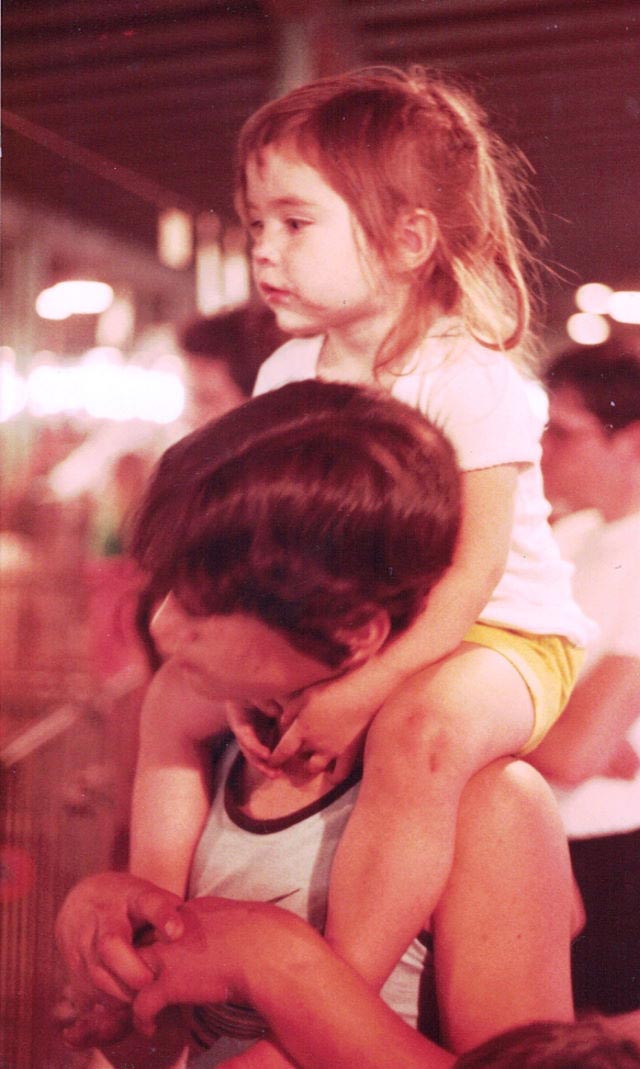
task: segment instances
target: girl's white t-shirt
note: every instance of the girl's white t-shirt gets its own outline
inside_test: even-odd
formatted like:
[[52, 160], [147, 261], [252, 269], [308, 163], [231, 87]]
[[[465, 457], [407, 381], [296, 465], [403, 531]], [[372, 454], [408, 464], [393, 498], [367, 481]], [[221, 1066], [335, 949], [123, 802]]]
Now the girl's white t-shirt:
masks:
[[[463, 472], [511, 463], [518, 466], [512, 539], [505, 571], [479, 619], [486, 623], [539, 634], [565, 635], [578, 646], [585, 646], [592, 633], [592, 626], [574, 600], [571, 591], [571, 566], [562, 558], [548, 522], [550, 507], [544, 496], [540, 466], [541, 447], [540, 441], [547, 413], [546, 395], [539, 384], [525, 377], [504, 354], [487, 349], [465, 335], [444, 330], [430, 332], [401, 373], [397, 373], [391, 389], [391, 395], [417, 409], [446, 434], [454, 447]], [[294, 338], [283, 345], [261, 366], [253, 394], [263, 393], [294, 381], [318, 377], [317, 368], [324, 337]]]

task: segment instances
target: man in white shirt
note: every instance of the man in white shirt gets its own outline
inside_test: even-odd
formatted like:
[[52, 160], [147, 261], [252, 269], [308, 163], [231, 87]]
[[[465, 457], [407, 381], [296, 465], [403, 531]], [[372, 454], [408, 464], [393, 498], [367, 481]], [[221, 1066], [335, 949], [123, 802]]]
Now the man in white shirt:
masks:
[[587, 917], [585, 929], [573, 946], [573, 976], [577, 1008], [616, 1014], [640, 1008], [640, 365], [640, 338], [565, 352], [552, 363], [546, 375], [550, 398], [550, 418], [544, 441], [543, 470], [547, 494], [560, 513], [569, 512], [554, 525], [562, 553], [575, 564], [573, 591], [579, 604], [599, 626], [599, 633], [589, 648], [582, 673], [565, 713], [536, 754], [549, 762], [542, 768], [558, 786], [557, 794], [570, 843], [574, 872], [582, 893]]

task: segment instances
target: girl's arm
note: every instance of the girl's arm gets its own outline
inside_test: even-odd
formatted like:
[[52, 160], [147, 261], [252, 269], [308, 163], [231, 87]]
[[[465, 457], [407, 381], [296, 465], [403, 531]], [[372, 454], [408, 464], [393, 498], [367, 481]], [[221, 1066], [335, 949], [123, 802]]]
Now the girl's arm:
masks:
[[537, 1019], [572, 1020], [570, 942], [573, 925], [571, 872], [566, 838], [549, 787], [525, 762], [497, 762], [474, 777], [462, 797], [453, 870], [435, 916], [434, 930], [436, 983], [444, 1041], [453, 1052], [462, 1052], [505, 1029]]
[[640, 714], [640, 660], [634, 657], [610, 654], [603, 657], [587, 675], [577, 684], [561, 717], [529, 759], [545, 775], [564, 785], [575, 786], [591, 776], [607, 774], [610, 764], [630, 727]]
[[209, 809], [207, 754], [203, 741], [226, 730], [226, 720], [223, 705], [202, 697], [191, 689], [181, 673], [171, 662], [167, 662], [153, 678], [144, 700], [141, 717], [139, 752], [133, 791], [130, 872], [184, 897], [193, 853]]
[[[384, 647], [380, 653], [338, 681], [310, 691], [301, 709], [295, 709], [295, 718], [273, 754], [273, 764], [281, 764], [302, 748], [314, 752], [310, 767], [315, 771], [322, 769], [334, 758], [338, 758], [338, 776], [344, 772], [339, 756], [368, 725], [383, 703], [413, 675], [456, 649], [485, 606], [504, 571], [511, 538], [517, 465], [501, 465], [464, 473], [462, 477], [462, 525], [452, 565], [431, 592], [425, 609], [405, 632]], [[336, 708], [341, 709], [341, 717], [335, 717]]]

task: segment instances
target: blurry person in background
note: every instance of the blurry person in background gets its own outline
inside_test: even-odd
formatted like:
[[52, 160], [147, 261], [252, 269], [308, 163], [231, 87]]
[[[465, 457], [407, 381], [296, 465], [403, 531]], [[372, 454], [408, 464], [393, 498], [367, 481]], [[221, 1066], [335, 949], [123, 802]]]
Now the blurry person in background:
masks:
[[[101, 422], [91, 434], [60, 463], [52, 466], [48, 478], [50, 489], [59, 500], [70, 500], [82, 493], [101, 494], [117, 459], [125, 454], [135, 453], [146, 459], [147, 475], [160, 454], [172, 443], [210, 419], [217, 418], [250, 396], [259, 366], [283, 339], [269, 310], [246, 305], [222, 311], [213, 316], [196, 318], [177, 330], [175, 346], [182, 356], [185, 391], [185, 405], [181, 417], [168, 424], [159, 425], [139, 420]], [[171, 349], [171, 337], [166, 340], [167, 351]]]
[[285, 340], [285, 335], [278, 328], [273, 314], [267, 307], [246, 305], [214, 316], [195, 319], [184, 328], [180, 335], [180, 342], [185, 362], [187, 397], [186, 414], [191, 430], [210, 420], [214, 419], [251, 396], [259, 367], [270, 354]]
[[[244, 304], [209, 317], [196, 318], [177, 330], [185, 387], [185, 408], [180, 418], [167, 426], [133, 421], [102, 424], [49, 475], [50, 490], [62, 489], [62, 507], [80, 499], [91, 502], [91, 518], [83, 579], [87, 587], [88, 651], [99, 703], [107, 713], [106, 771], [100, 774], [113, 782], [115, 839], [113, 863], [117, 868], [126, 864], [130, 799], [137, 745], [138, 713], [144, 688], [158, 662], [145, 622], [156, 600], [152, 590], [140, 598], [141, 576], [128, 552], [129, 532], [148, 476], [161, 451], [187, 433], [235, 408], [250, 396], [259, 365], [283, 339], [270, 310]], [[70, 800], [83, 796], [88, 771], [84, 768], [69, 789]]]
[[564, 714], [537, 752], [538, 766], [558, 787], [557, 794], [570, 843], [574, 871], [586, 909], [586, 926], [573, 945], [573, 974], [577, 1010], [594, 1009], [610, 1015], [633, 1011], [640, 1031], [640, 842], [640, 333], [626, 335], [595, 347], [571, 349], [557, 357], [546, 370], [551, 415], [543, 441], [543, 471], [547, 494], [561, 518], [554, 526], [563, 554], [575, 564], [574, 595], [587, 614], [599, 624], [599, 634], [591, 644], [580, 678]]

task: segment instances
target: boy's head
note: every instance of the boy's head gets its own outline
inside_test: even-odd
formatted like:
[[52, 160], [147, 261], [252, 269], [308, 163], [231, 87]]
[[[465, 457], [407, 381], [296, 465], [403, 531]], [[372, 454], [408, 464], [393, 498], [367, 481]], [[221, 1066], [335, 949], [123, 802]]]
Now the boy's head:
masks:
[[513, 1029], [492, 1039], [464, 1055], [455, 1064], [455, 1069], [546, 1069], [640, 1069], [640, 1050], [635, 1042], [607, 1030], [606, 1026], [593, 1019], [575, 1023], [563, 1022], [536, 1022]]
[[626, 337], [588, 348], [573, 348], [556, 357], [546, 370], [545, 379], [549, 394], [549, 422], [543, 441], [543, 470], [547, 494], [555, 504], [573, 509], [596, 507], [605, 513], [623, 507], [629, 499], [631, 484], [640, 466], [640, 339]]
[[452, 447], [418, 412], [387, 397], [345, 384], [303, 381], [257, 397], [177, 443], [164, 454], [147, 491], [137, 525], [133, 551], [159, 597], [171, 591], [184, 610], [194, 617], [245, 615], [278, 632], [296, 650], [334, 668], [344, 663], [352, 651], [350, 637], [381, 612], [387, 616], [391, 635], [400, 631], [419, 613], [430, 590], [451, 562], [459, 524], [459, 478]]

